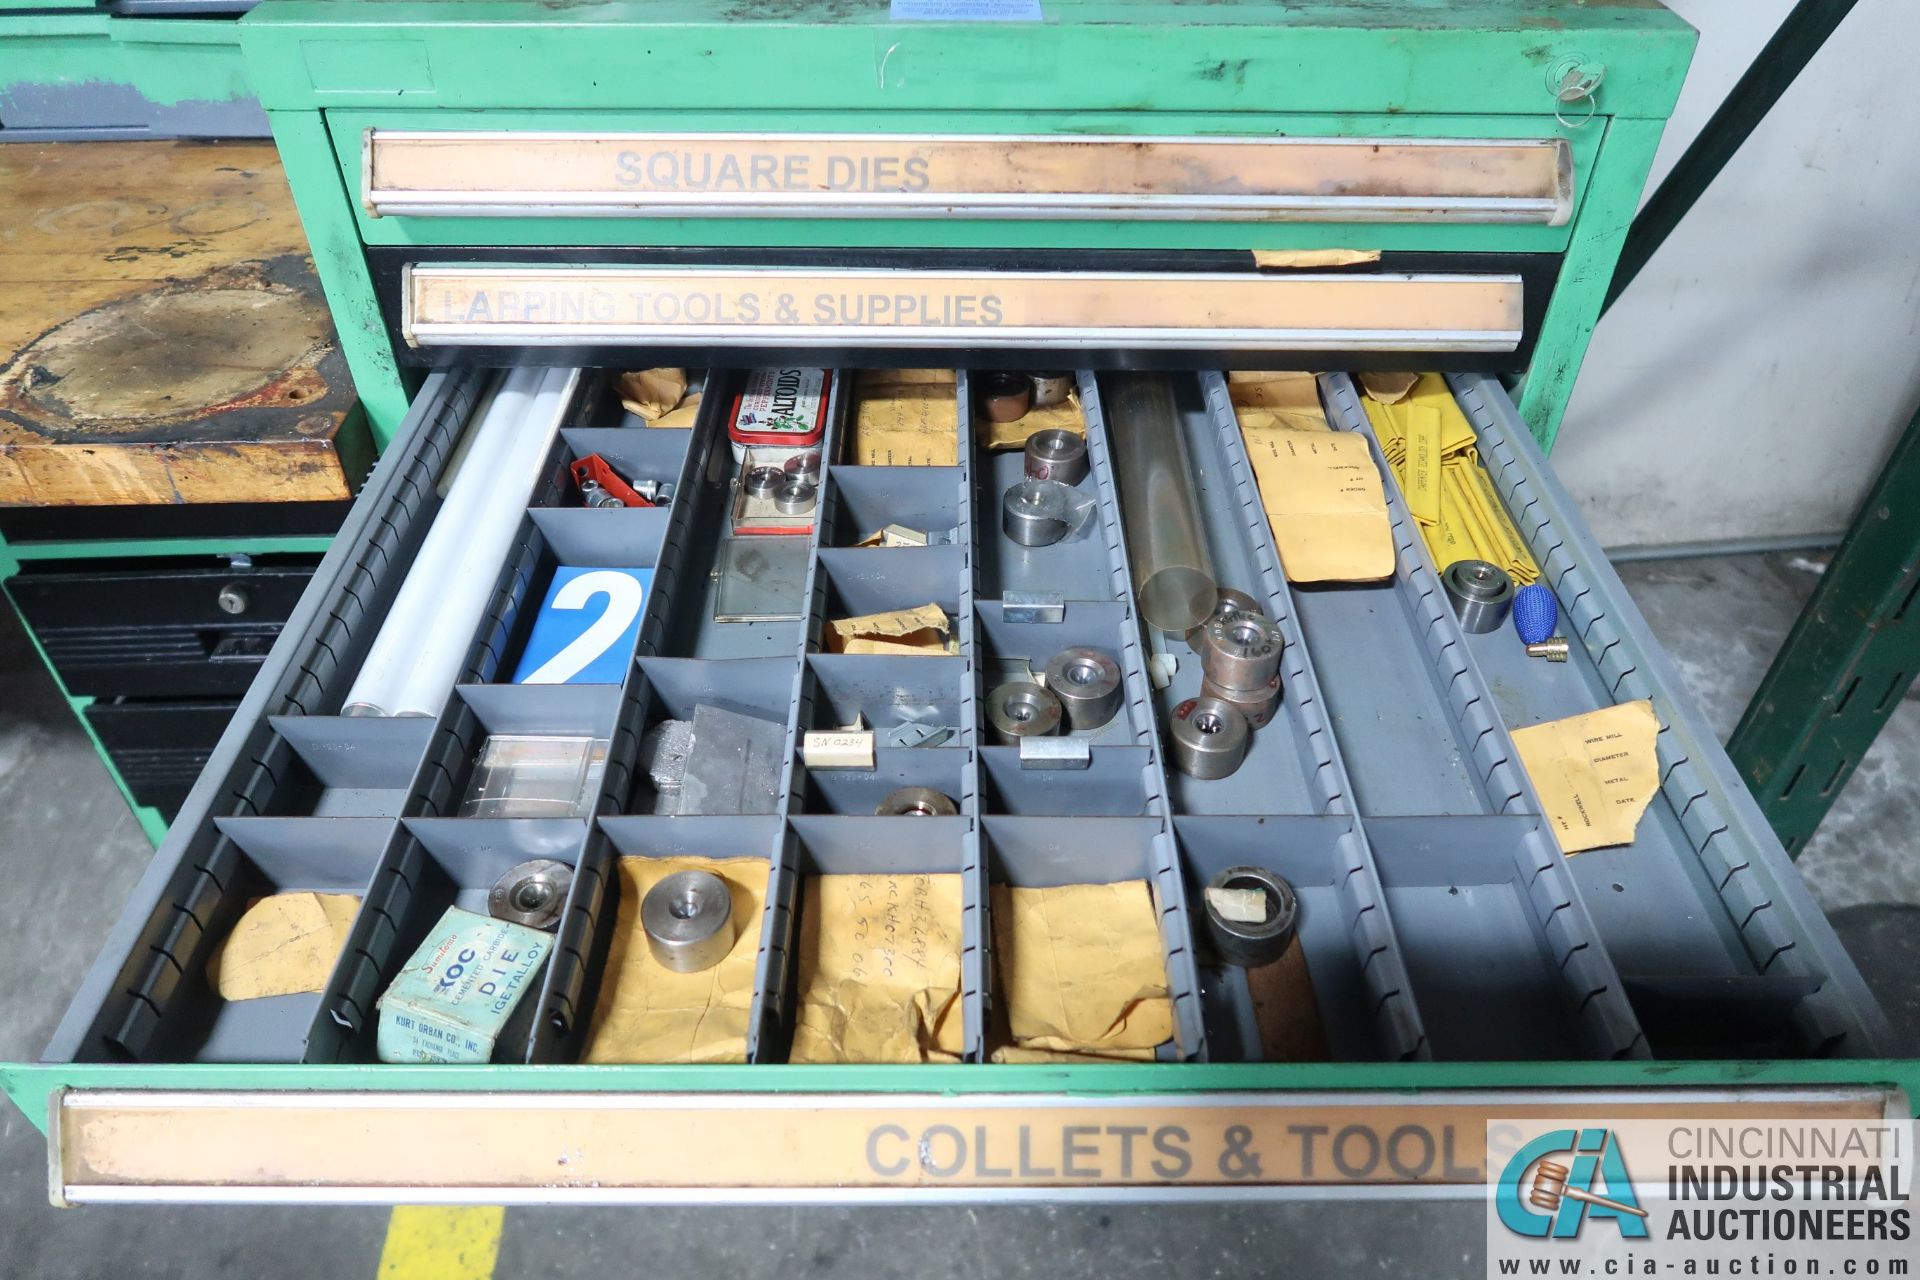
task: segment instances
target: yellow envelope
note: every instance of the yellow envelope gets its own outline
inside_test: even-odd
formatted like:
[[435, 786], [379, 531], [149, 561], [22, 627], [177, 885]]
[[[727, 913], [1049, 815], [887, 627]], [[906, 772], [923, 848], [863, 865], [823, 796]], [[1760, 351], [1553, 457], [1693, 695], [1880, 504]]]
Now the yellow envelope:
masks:
[[1657, 737], [1660, 726], [1649, 700], [1638, 700], [1563, 719], [1514, 730], [1513, 739], [1523, 764], [1541, 799], [1549, 823], [1564, 854], [1633, 842], [1636, 826], [1659, 784]]

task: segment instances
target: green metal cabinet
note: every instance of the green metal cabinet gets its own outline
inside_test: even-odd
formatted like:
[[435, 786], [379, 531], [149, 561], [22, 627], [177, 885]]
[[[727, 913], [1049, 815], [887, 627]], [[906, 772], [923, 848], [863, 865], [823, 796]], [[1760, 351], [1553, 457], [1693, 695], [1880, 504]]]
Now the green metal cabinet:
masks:
[[[1483, 1121], [1533, 1106], [1596, 1115], [1615, 1105], [1911, 1114], [1920, 1065], [1880, 1058], [1880, 1014], [1545, 460], [1695, 37], [1658, 5], [1555, 0], [1215, 5], [1044, 0], [1039, 23], [895, 22], [883, 5], [266, 0], [240, 27], [356, 380], [387, 454], [42, 1062], [3, 1069], [9, 1093], [49, 1133], [58, 1198], [565, 1201], [1288, 1194], [1335, 1175], [1303, 1166], [1297, 1129], [1411, 1126], [1461, 1161], [1337, 1179], [1351, 1195], [1474, 1183]], [[1150, 709], [1086, 780], [1044, 795], [972, 725], [985, 666], [1020, 642], [1004, 595], [1040, 585], [1119, 646], [1139, 708], [1155, 706], [1116, 503], [1102, 370], [1141, 364], [1180, 371], [1179, 424], [1205, 475], [1216, 558], [1271, 603], [1293, 654], [1274, 754], [1231, 791], [1202, 793], [1165, 770]], [[528, 831], [485, 837], [443, 815], [502, 700], [490, 694], [530, 585], [552, 570], [558, 551], [658, 566], [633, 671], [592, 705], [617, 742], [600, 811], [562, 839], [578, 874], [533, 1028], [488, 1067], [381, 1066], [369, 1048], [373, 1001], [435, 904], [467, 900]], [[1501, 633], [1462, 634], [1392, 482], [1396, 576], [1346, 589], [1289, 585], [1277, 561], [1218, 368], [1444, 369], [1491, 477], [1565, 611], [1573, 660], [1550, 671]], [[673, 441], [680, 492], [667, 513], [569, 508], [561, 468], [546, 476], [447, 712], [425, 723], [338, 716], [343, 690], [435, 506], [434, 488], [494, 364], [714, 364], [701, 425]], [[805, 350], [830, 363], [956, 366], [957, 467], [829, 466], [803, 621], [749, 643], [719, 634], [701, 593], [725, 484], [725, 372]], [[853, 815], [793, 766], [778, 815], [677, 820], [624, 812], [639, 731], [711, 693], [788, 716], [787, 739], [866, 697], [935, 685], [966, 725], [946, 758], [963, 816], [910, 836]], [[766, 857], [771, 877], [745, 1065], [579, 1065], [607, 934], [613, 858], [706, 850]], [[953, 870], [966, 881], [965, 1055], [956, 1065], [810, 1067], [785, 1063], [799, 880], [819, 870]], [[1158, 899], [1178, 1030], [1160, 1063], [999, 1065], [986, 1060], [994, 988], [989, 885], [1032, 882], [1061, 858], [1097, 879], [1144, 875]], [[1105, 538], [1074, 552], [1075, 573], [1048, 578], [995, 543], [1003, 465], [971, 447], [970, 369], [1077, 365]], [[1195, 953], [1191, 904], [1201, 872], [1228, 858], [1266, 859], [1303, 885], [1303, 947], [1333, 1048], [1323, 1061], [1251, 1062], [1246, 983]], [[1643, 696], [1661, 719], [1662, 784], [1631, 848], [1560, 857], [1507, 728]], [[325, 991], [273, 1010], [212, 1003], [205, 958], [247, 884], [365, 887], [372, 896]], [[923, 591], [945, 600], [963, 635], [960, 655], [874, 685], [820, 648], [821, 612], [858, 577], [861, 593]], [[1108, 1150], [1087, 1182], [1047, 1155], [1082, 1126], [1182, 1125], [1199, 1146], [1235, 1123], [1274, 1143], [1270, 1172], [1240, 1184], [1210, 1150], [1150, 1170]], [[842, 511], [876, 498], [959, 507], [960, 543], [911, 553], [849, 551]], [[893, 178], [840, 197], [805, 177], [806, 154], [881, 155], [895, 140], [946, 176], [920, 203]], [[890, 281], [889, 319], [816, 305], [810, 319], [761, 321], [754, 289]], [[311, 772], [323, 748], [355, 750], [392, 808], [315, 819]], [[606, 379], [589, 372], [553, 463], [630, 438]], [[652, 145], [741, 162], [737, 186], [669, 191], [622, 152]], [[1021, 300], [1021, 334], [966, 329], [973, 283]], [[1370, 436], [1352, 379], [1329, 371], [1319, 385], [1333, 427]], [[1115, 177], [1134, 154], [1175, 167], [1140, 190]], [[1011, 158], [1049, 176], [1003, 191], [983, 174]], [[1205, 159], [1224, 141], [1248, 145], [1244, 171]], [[1072, 140], [1104, 159], [1049, 168]], [[636, 284], [677, 295], [666, 319]]]

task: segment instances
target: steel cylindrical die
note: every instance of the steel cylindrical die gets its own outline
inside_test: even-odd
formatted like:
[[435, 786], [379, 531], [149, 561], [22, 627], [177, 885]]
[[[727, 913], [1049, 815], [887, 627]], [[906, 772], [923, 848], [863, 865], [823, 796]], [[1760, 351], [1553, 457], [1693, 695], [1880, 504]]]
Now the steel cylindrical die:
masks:
[[773, 497], [787, 477], [787, 473], [781, 468], [773, 466], [754, 466], [747, 469], [742, 482], [745, 492], [751, 497], [764, 499]]
[[804, 515], [814, 510], [817, 497], [817, 486], [813, 481], [797, 477], [787, 477], [780, 482], [773, 495], [775, 510], [784, 515]]
[[1105, 652], [1089, 647], [1072, 647], [1054, 656], [1046, 666], [1046, 687], [1062, 705], [1069, 728], [1073, 731], [1087, 731], [1097, 729], [1109, 723], [1120, 709], [1123, 694], [1121, 670], [1116, 660]]
[[988, 373], [982, 376], [982, 406], [987, 417], [993, 422], [1002, 423], [1017, 421], [1028, 413], [1033, 403], [1034, 385], [1027, 375], [1011, 373]]
[[1009, 487], [1003, 497], [1002, 528], [1007, 537], [1021, 546], [1042, 547], [1062, 541], [1069, 529], [1070, 499], [1066, 485], [1050, 480], [1023, 480]]
[[1170, 752], [1174, 766], [1191, 777], [1208, 780], [1226, 778], [1238, 769], [1245, 758], [1251, 731], [1245, 716], [1233, 705], [1215, 698], [1201, 697], [1183, 702], [1174, 709], [1169, 722]]
[[1074, 390], [1075, 376], [1071, 371], [1035, 373], [1028, 375], [1032, 388], [1032, 408], [1043, 408], [1066, 402]]
[[496, 881], [489, 892], [488, 913], [496, 918], [540, 929], [551, 929], [558, 920], [571, 885], [572, 868], [564, 863], [548, 859], [537, 859], [519, 864], [511, 868]]
[[648, 891], [641, 903], [641, 920], [651, 953], [662, 966], [679, 973], [699, 972], [714, 967], [731, 951], [735, 938], [731, 897], [725, 881], [710, 872], [687, 869], [664, 877]]
[[1026, 477], [1035, 480], [1051, 480], [1075, 486], [1088, 475], [1090, 467], [1085, 437], [1079, 434], [1062, 428], [1049, 428], [1032, 433], [1027, 439], [1024, 451]]
[[1237, 612], [1207, 622], [1201, 629], [1200, 655], [1205, 679], [1218, 687], [1252, 693], [1262, 692], [1277, 673], [1285, 638], [1277, 623], [1259, 613]]
[[1210, 880], [1203, 895], [1207, 933], [1216, 957], [1225, 964], [1244, 967], [1259, 967], [1279, 960], [1295, 936], [1298, 917], [1298, 898], [1290, 882], [1260, 867], [1239, 866], [1226, 869]]
[[959, 811], [954, 801], [943, 793], [927, 787], [911, 786], [897, 789], [887, 794], [876, 808], [875, 816], [956, 816]]
[[1264, 615], [1265, 611], [1250, 595], [1233, 588], [1219, 587], [1216, 591], [1216, 601], [1212, 612], [1206, 620], [1186, 633], [1187, 642], [1197, 653], [1200, 649], [1202, 633], [1208, 622], [1242, 612]]
[[1216, 698], [1235, 706], [1246, 718], [1251, 729], [1258, 730], [1271, 722], [1280, 702], [1281, 684], [1277, 674], [1260, 691], [1227, 690], [1203, 678], [1200, 692], [1203, 697]]
[[1504, 620], [1516, 594], [1512, 578], [1500, 567], [1481, 560], [1466, 559], [1453, 562], [1441, 573], [1442, 582], [1463, 630], [1471, 634], [1482, 634], [1492, 631]]
[[991, 736], [998, 745], [1017, 746], [1022, 738], [1050, 736], [1059, 730], [1064, 715], [1061, 703], [1046, 689], [1027, 681], [1015, 681], [995, 687], [987, 697], [986, 715]]
[[787, 457], [780, 468], [787, 476], [806, 479], [817, 483], [821, 467], [821, 453], [817, 450], [809, 450]]

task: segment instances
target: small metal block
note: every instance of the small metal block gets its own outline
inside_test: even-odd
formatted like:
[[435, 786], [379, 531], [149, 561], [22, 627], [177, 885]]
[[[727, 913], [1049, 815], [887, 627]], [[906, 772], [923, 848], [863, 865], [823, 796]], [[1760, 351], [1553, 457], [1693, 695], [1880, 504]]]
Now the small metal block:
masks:
[[1019, 740], [1019, 763], [1022, 770], [1084, 770], [1091, 767], [1092, 759], [1091, 744], [1086, 738], [1050, 737], [1024, 737]]
[[1063, 597], [1057, 593], [1007, 590], [1002, 593], [1002, 617], [1007, 623], [1058, 623], [1064, 621], [1065, 607]]

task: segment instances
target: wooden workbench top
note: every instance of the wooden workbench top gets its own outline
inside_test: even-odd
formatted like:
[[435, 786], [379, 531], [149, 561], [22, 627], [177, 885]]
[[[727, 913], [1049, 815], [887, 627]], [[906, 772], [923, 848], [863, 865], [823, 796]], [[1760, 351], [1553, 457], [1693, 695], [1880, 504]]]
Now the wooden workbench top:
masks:
[[269, 144], [158, 142], [0, 144], [0, 505], [58, 506], [339, 500], [348, 496], [369, 461], [365, 430], [276, 153]]

